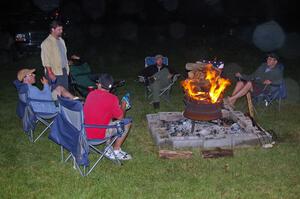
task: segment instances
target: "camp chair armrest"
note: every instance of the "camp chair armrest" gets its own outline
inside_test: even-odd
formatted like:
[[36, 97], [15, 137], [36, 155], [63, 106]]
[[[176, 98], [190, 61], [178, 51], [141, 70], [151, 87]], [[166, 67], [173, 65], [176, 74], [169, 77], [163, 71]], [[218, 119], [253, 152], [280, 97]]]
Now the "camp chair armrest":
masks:
[[172, 79], [173, 82], [177, 81], [177, 79], [182, 75], [178, 73], [175, 74], [173, 74]]
[[47, 100], [39, 99], [29, 98], [28, 96], [27, 100], [28, 98], [28, 102], [40, 102], [51, 103], [55, 103], [55, 101], [53, 100]]
[[271, 87], [280, 87], [282, 85], [280, 84], [270, 84]]

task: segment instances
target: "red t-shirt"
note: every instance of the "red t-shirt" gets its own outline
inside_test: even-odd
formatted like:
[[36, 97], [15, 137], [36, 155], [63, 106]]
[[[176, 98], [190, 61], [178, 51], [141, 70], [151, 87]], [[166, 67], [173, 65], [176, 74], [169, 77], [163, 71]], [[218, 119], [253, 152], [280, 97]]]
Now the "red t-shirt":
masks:
[[[85, 124], [98, 125], [107, 125], [114, 118], [119, 118], [123, 113], [122, 109], [120, 107], [118, 97], [108, 92], [97, 89], [89, 93], [84, 104], [84, 120]], [[105, 137], [105, 133], [106, 129], [92, 128], [86, 128], [86, 134], [88, 139], [101, 139]]]

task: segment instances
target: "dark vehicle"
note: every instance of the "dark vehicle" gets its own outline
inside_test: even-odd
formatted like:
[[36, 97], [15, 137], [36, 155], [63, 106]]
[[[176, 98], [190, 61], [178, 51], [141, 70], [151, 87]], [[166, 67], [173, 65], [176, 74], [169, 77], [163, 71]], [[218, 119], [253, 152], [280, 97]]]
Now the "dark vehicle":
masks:
[[23, 13], [22, 15], [13, 17], [14, 22], [10, 23], [15, 25], [12, 28], [14, 37], [15, 45], [15, 49], [19, 54], [30, 53], [35, 53], [40, 52], [40, 46], [42, 42], [49, 34], [49, 25], [51, 21], [55, 19], [58, 20], [60, 19], [60, 14], [56, 9], [55, 11], [48, 13], [41, 12], [37, 12], [33, 15], [32, 13], [27, 15]]

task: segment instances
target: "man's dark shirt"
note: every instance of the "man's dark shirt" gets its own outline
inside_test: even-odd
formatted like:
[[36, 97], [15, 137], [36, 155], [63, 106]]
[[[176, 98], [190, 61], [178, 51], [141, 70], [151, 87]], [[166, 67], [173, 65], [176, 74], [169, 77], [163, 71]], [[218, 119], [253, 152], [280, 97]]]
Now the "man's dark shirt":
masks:
[[[158, 72], [159, 70], [156, 64], [152, 65], [151, 65], [143, 69], [139, 74], [141, 76], [143, 76], [147, 78], [152, 76]], [[175, 74], [176, 72], [171, 69], [166, 65], [163, 64], [161, 68], [159, 69], [162, 70], [164, 68], [168, 68], [168, 69], [171, 74]]]

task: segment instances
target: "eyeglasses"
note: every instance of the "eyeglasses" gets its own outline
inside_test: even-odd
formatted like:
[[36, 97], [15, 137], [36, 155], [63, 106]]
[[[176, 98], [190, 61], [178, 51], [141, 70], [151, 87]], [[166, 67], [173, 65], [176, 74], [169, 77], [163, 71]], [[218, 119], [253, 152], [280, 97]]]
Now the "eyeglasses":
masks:
[[32, 77], [36, 75], [33, 73], [29, 73], [31, 74], [26, 74], [24, 78], [25, 79], [27, 77]]
[[31, 74], [27, 74], [26, 76], [35, 76], [35, 74], [33, 73], [29, 73]]

